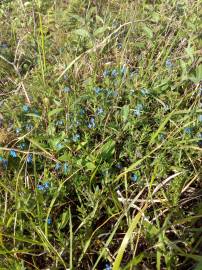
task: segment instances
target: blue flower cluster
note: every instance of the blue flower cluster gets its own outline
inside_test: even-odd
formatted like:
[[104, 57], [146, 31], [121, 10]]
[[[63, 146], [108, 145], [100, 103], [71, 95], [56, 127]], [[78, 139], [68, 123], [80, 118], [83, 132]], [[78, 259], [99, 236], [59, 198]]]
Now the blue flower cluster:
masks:
[[67, 162], [64, 163], [64, 164], [57, 162], [55, 165], [54, 169], [56, 170], [54, 171], [60, 171], [63, 167], [63, 173], [66, 174], [67, 174], [69, 170], [69, 166]]
[[170, 59], [167, 59], [165, 65], [166, 63], [166, 67], [168, 70], [172, 69], [173, 65]]
[[145, 96], [149, 95], [150, 91], [148, 89], [144, 88], [143, 87], [140, 91], [143, 96]]
[[120, 75], [122, 75], [123, 76], [127, 74], [127, 69], [126, 65], [123, 65], [123, 66], [119, 68], [115, 68], [111, 70], [108, 69], [104, 70], [103, 75], [103, 77], [107, 77], [112, 76], [110, 77], [115, 78]]
[[10, 155], [12, 158], [16, 158], [17, 156], [17, 154], [15, 150], [10, 150]]
[[63, 93], [69, 93], [71, 91], [69, 87], [65, 86], [67, 87], [64, 87], [63, 91], [65, 92]]
[[40, 191], [44, 191], [49, 189], [50, 185], [49, 182], [45, 182], [44, 184], [39, 184], [37, 185], [37, 189]]
[[188, 127], [185, 127], [184, 129], [184, 133], [188, 135], [191, 135], [192, 133], [192, 128]]
[[198, 118], [199, 122], [202, 122], [202, 115], [199, 115]]
[[25, 105], [23, 105], [22, 109], [24, 110], [22, 111], [26, 113], [29, 112], [29, 108], [30, 109], [28, 105], [26, 103]]
[[2, 164], [3, 168], [5, 168], [6, 169], [8, 165], [8, 160], [7, 160], [0, 156], [0, 164]]
[[26, 147], [26, 143], [22, 142], [22, 144], [21, 142], [19, 146], [21, 150], [24, 150]]
[[99, 108], [96, 110], [96, 114], [99, 115], [104, 113], [104, 112], [103, 108]]
[[139, 103], [140, 104], [137, 104], [134, 110], [134, 115], [139, 117], [142, 113], [143, 111], [143, 105]]
[[106, 263], [105, 266], [106, 267], [102, 270], [112, 270], [112, 268], [110, 264], [111, 263]]
[[32, 163], [33, 158], [32, 154], [28, 154], [27, 159], [27, 163]]
[[72, 138], [73, 142], [75, 142], [79, 141], [80, 137], [80, 135], [79, 134], [75, 134], [75, 136], [74, 134]]
[[91, 129], [96, 127], [95, 121], [94, 117], [91, 117], [89, 123], [88, 124], [88, 128], [90, 128]]
[[69, 169], [69, 167], [67, 163], [65, 162], [63, 166], [63, 173], [66, 174], [68, 173]]
[[138, 180], [139, 176], [137, 174], [133, 173], [131, 175], [131, 179], [134, 183], [135, 182]]
[[56, 146], [56, 148], [58, 151], [62, 149], [63, 148], [63, 144], [61, 143], [57, 143]]
[[47, 223], [49, 225], [53, 224], [52, 223], [52, 219], [49, 217], [48, 216]]
[[95, 86], [94, 91], [97, 95], [101, 93], [102, 92], [102, 88], [98, 87], [96, 87]]

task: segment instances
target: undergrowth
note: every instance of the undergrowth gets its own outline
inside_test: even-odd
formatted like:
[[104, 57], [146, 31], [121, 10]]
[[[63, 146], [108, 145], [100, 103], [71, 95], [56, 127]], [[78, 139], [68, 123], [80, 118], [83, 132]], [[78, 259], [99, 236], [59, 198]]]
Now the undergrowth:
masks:
[[42, 1], [2, 0], [0, 6], [0, 177], [0, 269], [88, 269], [93, 270], [172, 269], [202, 269], [202, 236], [201, 232], [202, 218], [201, 184], [202, 112], [201, 102], [202, 88], [201, 26], [200, 1], [172, 0], [162, 1], [74, 0]]

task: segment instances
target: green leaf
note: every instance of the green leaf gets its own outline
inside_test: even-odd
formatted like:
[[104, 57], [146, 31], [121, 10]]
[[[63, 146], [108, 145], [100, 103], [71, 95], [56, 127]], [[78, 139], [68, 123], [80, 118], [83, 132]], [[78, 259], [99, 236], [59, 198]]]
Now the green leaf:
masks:
[[132, 259], [124, 268], [124, 270], [129, 270], [134, 268], [131, 267], [136, 266], [142, 261], [145, 256], [144, 252], [140, 253], [139, 255], [135, 256], [136, 257]]
[[152, 16], [151, 19], [152, 21], [156, 23], [159, 22], [160, 18], [160, 16], [157, 12], [153, 12], [151, 16]]
[[104, 24], [104, 20], [98, 15], [96, 15], [96, 20], [99, 21], [103, 24]]
[[58, 108], [51, 110], [48, 114], [48, 118], [49, 118], [54, 115], [59, 113], [60, 112], [64, 110], [64, 108]]
[[152, 39], [153, 37], [153, 32], [150, 28], [145, 25], [144, 24], [143, 29], [149, 39]]
[[41, 116], [33, 113], [27, 113], [26, 116], [29, 116], [35, 118], [41, 118]]
[[128, 118], [129, 112], [130, 108], [129, 110], [129, 105], [124, 105], [122, 109], [122, 114], [123, 120], [125, 123]]
[[104, 27], [99, 27], [99, 28], [95, 30], [94, 35], [96, 37], [100, 36], [101, 35], [108, 29], [110, 28], [107, 26], [102, 26]]
[[107, 160], [114, 154], [115, 150], [115, 141], [113, 140], [109, 140], [109, 141], [105, 143], [102, 147], [100, 151], [99, 158], [103, 160]]
[[95, 164], [91, 162], [87, 162], [86, 165], [87, 169], [91, 171], [93, 171], [96, 167], [96, 165]]
[[182, 60], [180, 60], [180, 64], [182, 71], [182, 76], [181, 74], [182, 81], [185, 80], [187, 80], [187, 67], [186, 63]]
[[141, 211], [141, 212], [137, 213], [137, 214], [133, 219], [122, 241], [120, 248], [119, 247], [118, 252], [115, 260], [114, 263], [112, 270], [120, 270], [120, 266], [123, 256], [124, 253], [131, 237], [132, 237], [134, 231], [139, 221], [142, 216], [142, 213], [146, 210], [147, 206], [145, 205]]
[[174, 110], [170, 113], [169, 113], [162, 123], [160, 125], [156, 132], [153, 133], [150, 140], [149, 145], [154, 145], [152, 144], [156, 141], [155, 140], [164, 128], [167, 123], [170, 119], [174, 113], [175, 112]]
[[71, 157], [69, 153], [65, 152], [65, 153], [57, 159], [60, 161], [69, 161]]
[[89, 38], [90, 38], [90, 33], [86, 30], [82, 28], [78, 29], [77, 29], [73, 32], [76, 34], [82, 37]]
[[202, 268], [202, 260], [201, 260], [194, 269], [195, 270], [201, 270]]
[[193, 57], [194, 53], [194, 48], [190, 46], [190, 43], [189, 45], [185, 50], [188, 56], [191, 58], [192, 62], [194, 61], [194, 55]]
[[200, 82], [202, 79], [202, 64], [200, 64], [200, 65], [196, 67], [196, 76], [197, 82]]
[[43, 145], [36, 140], [32, 138], [27, 138], [31, 143], [39, 149], [50, 157], [52, 157], [52, 155], [47, 151]]
[[62, 213], [61, 221], [58, 226], [60, 228], [58, 229], [63, 229], [65, 227], [69, 220], [69, 211], [66, 211]]

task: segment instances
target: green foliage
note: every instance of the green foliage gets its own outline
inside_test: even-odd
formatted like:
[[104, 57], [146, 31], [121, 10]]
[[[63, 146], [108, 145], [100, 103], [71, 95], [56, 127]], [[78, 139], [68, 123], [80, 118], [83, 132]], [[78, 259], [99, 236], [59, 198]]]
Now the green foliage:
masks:
[[142, 1], [97, 0], [93, 1], [72, 0], [68, 1], [38, 1], [1, 1], [0, 6], [0, 62], [0, 237], [0, 269], [123, 269], [127, 270], [148, 268], [165, 269], [199, 269], [201, 264], [201, 182], [201, 83], [202, 79], [200, 21], [200, 1]]

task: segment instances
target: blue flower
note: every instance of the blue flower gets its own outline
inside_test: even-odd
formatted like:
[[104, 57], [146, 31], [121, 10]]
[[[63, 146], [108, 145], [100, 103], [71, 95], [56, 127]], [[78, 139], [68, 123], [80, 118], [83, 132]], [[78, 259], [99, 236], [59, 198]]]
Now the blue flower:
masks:
[[65, 86], [67, 87], [64, 87], [64, 91], [63, 89], [64, 93], [69, 93], [71, 91], [69, 87]]
[[27, 123], [25, 127], [27, 131], [31, 131], [33, 129], [33, 125], [30, 123], [28, 123], [28, 125]]
[[74, 134], [76, 135], [73, 135], [72, 139], [75, 143], [76, 142], [80, 139], [80, 135], [79, 134]]
[[169, 105], [165, 104], [164, 105], [164, 110], [165, 112], [169, 110]]
[[39, 184], [38, 183], [37, 188], [39, 191], [43, 191], [49, 188], [50, 186], [51, 185], [47, 182], [43, 183], [45, 184]]
[[139, 176], [137, 174], [133, 173], [131, 175], [131, 179], [134, 183], [135, 182], [138, 180]]
[[21, 150], [22, 150], [26, 148], [26, 145], [23, 141], [19, 146]]
[[118, 75], [118, 71], [115, 69], [113, 69], [111, 73], [112, 78], [113, 77], [116, 77]]
[[7, 168], [8, 164], [8, 161], [4, 159], [4, 158], [0, 156], [0, 163], [2, 163], [3, 167], [6, 168]]
[[33, 160], [32, 154], [28, 154], [27, 159], [27, 163], [32, 163], [32, 158]]
[[143, 105], [141, 104], [137, 104], [134, 110], [134, 115], [139, 116], [141, 115], [143, 109]]
[[56, 145], [56, 149], [59, 150], [60, 150], [64, 147], [63, 146], [61, 143], [57, 143]]
[[109, 74], [109, 70], [104, 70], [103, 75], [105, 77], [109, 76], [110, 72]]
[[112, 270], [112, 268], [110, 264], [108, 263], [106, 263], [105, 266], [106, 267], [102, 270]]
[[0, 48], [5, 49], [6, 49], [8, 48], [8, 44], [4, 42], [0, 44]]
[[22, 108], [25, 113], [27, 113], [29, 110], [29, 106], [25, 104], [25, 106], [24, 104]]
[[21, 132], [21, 128], [16, 128], [16, 134], [19, 134]]
[[81, 123], [77, 120], [75, 120], [75, 125], [77, 128], [80, 124]]
[[57, 126], [62, 126], [64, 123], [64, 121], [62, 120], [57, 120], [56, 123]]
[[135, 90], [133, 89], [130, 90], [130, 95], [133, 95], [135, 92]]
[[4, 159], [3, 158], [2, 163], [3, 167], [6, 168], [7, 168], [8, 164], [8, 160]]
[[103, 114], [104, 111], [103, 108], [98, 108], [96, 112], [97, 115]]
[[202, 122], [202, 115], [199, 115], [198, 118], [199, 122]]
[[39, 185], [38, 183], [37, 188], [39, 191], [43, 191], [45, 189], [44, 185], [40, 184]]
[[118, 95], [118, 90], [117, 92], [116, 90], [112, 93], [114, 97], [117, 97]]
[[44, 186], [45, 189], [49, 189], [50, 185], [49, 182], [45, 182], [43, 186]]
[[200, 132], [197, 136], [198, 138], [202, 138], [202, 132]]
[[118, 49], [122, 49], [122, 44], [120, 43], [118, 43], [117, 46]]
[[52, 219], [49, 217], [48, 216], [47, 223], [49, 226], [52, 222]]
[[165, 65], [166, 63], [166, 68], [169, 69], [171, 69], [173, 65], [172, 64], [171, 60], [169, 59], [167, 59]]
[[192, 128], [188, 127], [185, 127], [184, 129], [184, 133], [188, 135], [191, 135], [192, 131]]
[[202, 132], [200, 132], [197, 136], [199, 139], [197, 143], [200, 148], [202, 148]]
[[122, 167], [123, 166], [119, 163], [118, 162], [115, 166], [116, 168], [121, 169]]
[[122, 75], [125, 75], [127, 72], [127, 67], [125, 65], [121, 67], [121, 71], [120, 69]]
[[64, 174], [68, 174], [67, 173], [69, 169], [69, 167], [67, 163], [65, 162], [63, 166], [63, 170]]
[[80, 115], [84, 115], [85, 114], [85, 110], [84, 109], [80, 109]]
[[163, 135], [162, 133], [158, 135], [159, 140], [162, 141], [165, 139], [164, 133]]
[[88, 123], [88, 128], [90, 128], [90, 129], [95, 127], [96, 125], [95, 124], [95, 120], [92, 116], [90, 119], [89, 125]]
[[33, 113], [38, 116], [39, 116], [39, 113], [37, 109], [35, 108], [34, 107]]
[[107, 95], [108, 97], [113, 96], [113, 91], [109, 89], [108, 91], [107, 89]]
[[132, 71], [130, 74], [130, 78], [134, 78], [135, 75], [136, 77], [139, 73], [139, 71]]
[[97, 87], [95, 87], [94, 90], [96, 94], [98, 94], [103, 90], [101, 88]]
[[142, 88], [140, 91], [143, 96], [147, 96], [149, 94], [149, 90], [145, 88]]
[[17, 156], [17, 154], [15, 150], [10, 150], [10, 155], [11, 157], [16, 158]]
[[59, 48], [59, 51], [60, 53], [64, 52], [64, 48], [62, 47], [63, 48]]
[[62, 166], [61, 163], [56, 163], [55, 168], [55, 170], [59, 170]]

